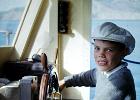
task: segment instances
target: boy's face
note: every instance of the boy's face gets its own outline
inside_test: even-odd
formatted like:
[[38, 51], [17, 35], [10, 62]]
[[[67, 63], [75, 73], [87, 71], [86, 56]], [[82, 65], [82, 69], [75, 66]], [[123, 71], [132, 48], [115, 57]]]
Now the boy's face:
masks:
[[94, 49], [94, 56], [96, 64], [98, 65], [100, 70], [104, 71], [108, 71], [113, 69], [118, 66], [121, 62], [123, 55], [124, 57], [125, 51], [126, 50], [121, 50], [118, 45], [117, 45], [114, 43], [107, 41], [99, 40], [95, 40]]

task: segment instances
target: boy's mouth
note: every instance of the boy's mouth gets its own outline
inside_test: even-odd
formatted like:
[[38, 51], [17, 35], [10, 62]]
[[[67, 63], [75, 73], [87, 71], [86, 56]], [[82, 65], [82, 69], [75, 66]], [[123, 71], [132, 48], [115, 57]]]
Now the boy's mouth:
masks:
[[101, 60], [99, 62], [98, 60], [98, 64], [101, 66], [103, 66], [107, 65], [107, 61]]

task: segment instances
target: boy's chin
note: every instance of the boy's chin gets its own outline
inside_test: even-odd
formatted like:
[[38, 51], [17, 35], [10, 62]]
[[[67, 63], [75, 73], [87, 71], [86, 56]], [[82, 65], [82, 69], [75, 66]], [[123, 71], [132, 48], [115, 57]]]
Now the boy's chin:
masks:
[[102, 71], [109, 71], [109, 68], [107, 68], [104, 66], [99, 66], [99, 69]]

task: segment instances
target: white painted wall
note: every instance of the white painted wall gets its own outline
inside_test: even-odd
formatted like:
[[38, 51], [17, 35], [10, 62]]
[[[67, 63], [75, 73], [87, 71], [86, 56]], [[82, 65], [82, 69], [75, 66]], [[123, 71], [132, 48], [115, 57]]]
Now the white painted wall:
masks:
[[[71, 4], [71, 14], [70, 19], [71, 27], [70, 25], [71, 32], [70, 32], [67, 34], [60, 34], [59, 37], [59, 46], [61, 50], [60, 55], [61, 55], [60, 59], [61, 62], [59, 66], [62, 67], [61, 74], [62, 72], [61, 78], [68, 75], [73, 74], [79, 73], [86, 70], [90, 69], [90, 53], [89, 40], [91, 29], [91, 0], [70, 0]], [[75, 88], [65, 88], [63, 92], [63, 97], [67, 99], [76, 99], [85, 100], [89, 100], [90, 93], [89, 92], [89, 88], [85, 87], [77, 88], [77, 87]]]

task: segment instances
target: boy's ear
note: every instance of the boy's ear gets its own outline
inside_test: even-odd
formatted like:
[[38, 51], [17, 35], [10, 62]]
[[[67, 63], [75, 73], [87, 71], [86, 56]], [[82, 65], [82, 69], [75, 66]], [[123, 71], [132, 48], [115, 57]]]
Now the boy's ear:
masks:
[[124, 57], [128, 54], [129, 50], [130, 49], [126, 48], [123, 50]]

